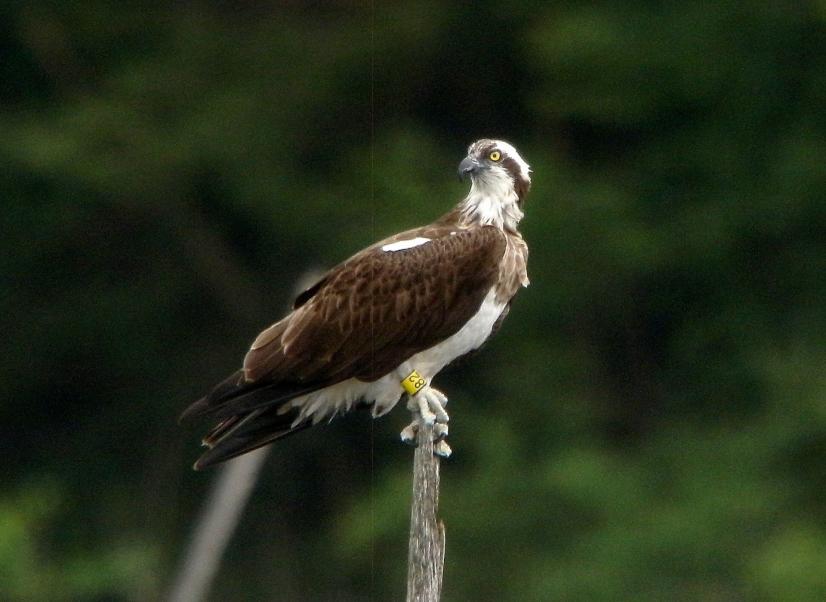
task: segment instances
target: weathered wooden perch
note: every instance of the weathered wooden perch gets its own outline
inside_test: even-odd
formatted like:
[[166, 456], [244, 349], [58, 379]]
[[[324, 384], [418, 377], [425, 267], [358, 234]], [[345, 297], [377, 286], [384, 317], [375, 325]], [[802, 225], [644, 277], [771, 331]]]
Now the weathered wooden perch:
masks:
[[412, 503], [408, 561], [407, 602], [439, 602], [441, 593], [445, 548], [445, 533], [444, 524], [437, 518], [440, 480], [440, 458], [434, 455], [433, 428], [420, 422], [417, 438], [417, 447], [414, 454]]

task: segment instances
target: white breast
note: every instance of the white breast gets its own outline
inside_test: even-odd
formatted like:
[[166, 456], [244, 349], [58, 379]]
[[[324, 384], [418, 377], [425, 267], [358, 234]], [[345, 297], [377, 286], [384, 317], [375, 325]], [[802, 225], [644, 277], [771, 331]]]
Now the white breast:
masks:
[[485, 297], [480, 308], [474, 316], [455, 334], [438, 344], [413, 356], [405, 363], [418, 371], [427, 378], [433, 378], [439, 371], [456, 358], [461, 356], [480, 347], [490, 335], [494, 324], [504, 309], [506, 304], [497, 301], [493, 287]]

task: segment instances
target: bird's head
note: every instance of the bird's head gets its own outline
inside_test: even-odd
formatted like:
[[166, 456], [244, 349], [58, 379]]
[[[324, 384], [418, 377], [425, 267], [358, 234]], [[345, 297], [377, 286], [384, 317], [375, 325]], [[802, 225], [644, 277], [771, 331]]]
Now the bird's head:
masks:
[[460, 204], [460, 212], [465, 222], [488, 224], [515, 231], [523, 216], [522, 203], [531, 186], [530, 168], [511, 144], [500, 140], [480, 139], [468, 147], [468, 154], [459, 165], [459, 175], [461, 179], [471, 177], [471, 187], [467, 197]]
[[459, 164], [459, 176], [462, 180], [470, 176], [472, 185], [471, 194], [475, 192], [486, 195], [503, 197], [511, 193], [515, 194], [520, 203], [527, 194], [531, 186], [530, 168], [514, 147], [505, 141], [488, 139], [480, 139], [469, 146], [467, 157]]

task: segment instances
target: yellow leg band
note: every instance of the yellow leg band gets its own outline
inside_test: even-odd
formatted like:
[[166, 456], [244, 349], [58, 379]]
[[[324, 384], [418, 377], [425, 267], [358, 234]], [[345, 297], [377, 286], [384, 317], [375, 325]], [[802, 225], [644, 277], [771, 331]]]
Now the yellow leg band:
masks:
[[404, 389], [409, 395], [413, 396], [427, 384], [425, 379], [414, 369], [410, 374], [401, 381], [401, 384]]

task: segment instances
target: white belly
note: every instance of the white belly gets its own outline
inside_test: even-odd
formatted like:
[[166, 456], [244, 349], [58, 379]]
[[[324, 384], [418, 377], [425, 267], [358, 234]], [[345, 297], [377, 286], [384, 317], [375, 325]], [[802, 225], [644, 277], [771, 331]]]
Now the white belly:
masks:
[[496, 296], [492, 288], [486, 296], [476, 314], [455, 334], [438, 344], [411, 357], [401, 368], [402, 378], [414, 369], [428, 379], [432, 379], [437, 373], [453, 360], [480, 347], [490, 335], [494, 324], [505, 308], [505, 304], [496, 301]]
[[362, 401], [373, 404], [372, 414], [377, 417], [391, 410], [399, 400], [403, 392], [400, 381], [415, 369], [429, 382], [451, 361], [481, 346], [490, 335], [494, 324], [507, 304], [497, 302], [493, 288], [486, 296], [476, 314], [455, 334], [440, 343], [413, 356], [386, 375], [373, 382], [366, 382], [352, 378], [304, 396], [293, 399], [284, 409], [300, 408], [300, 414], [295, 423], [299, 423], [310, 417], [314, 423], [351, 409], [355, 403]]

